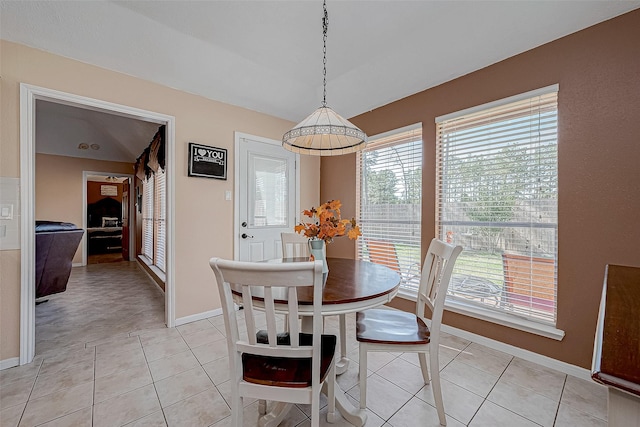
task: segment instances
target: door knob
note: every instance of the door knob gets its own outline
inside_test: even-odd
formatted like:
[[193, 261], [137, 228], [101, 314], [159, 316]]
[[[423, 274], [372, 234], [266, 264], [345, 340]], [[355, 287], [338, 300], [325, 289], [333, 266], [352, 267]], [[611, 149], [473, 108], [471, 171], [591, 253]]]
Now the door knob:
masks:
[[245, 233], [244, 233], [240, 236], [244, 239], [251, 238], [253, 238], [253, 236], [248, 235]]

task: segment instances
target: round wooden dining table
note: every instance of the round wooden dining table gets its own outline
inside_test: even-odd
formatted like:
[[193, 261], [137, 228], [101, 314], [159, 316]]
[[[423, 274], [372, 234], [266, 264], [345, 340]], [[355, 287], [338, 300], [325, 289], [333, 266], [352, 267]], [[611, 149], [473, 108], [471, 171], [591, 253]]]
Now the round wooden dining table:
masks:
[[[354, 312], [369, 308], [376, 307], [390, 301], [396, 294], [400, 284], [400, 274], [385, 266], [360, 260], [337, 258], [327, 258], [329, 272], [323, 290], [323, 306], [322, 310], [324, 315], [336, 315]], [[301, 315], [312, 315], [312, 301], [313, 290], [309, 288], [301, 288], [298, 292], [298, 299], [301, 306], [299, 310]], [[294, 262], [307, 261], [307, 258], [283, 258], [267, 261], [271, 262]], [[304, 309], [308, 305], [308, 310]]]
[[[329, 272], [324, 286], [322, 312], [323, 316], [342, 315], [380, 306], [392, 300], [397, 293], [401, 279], [400, 274], [385, 266], [360, 260], [336, 258], [327, 258]], [[346, 420], [352, 424], [360, 427], [366, 422], [366, 412], [355, 407], [346, 398], [345, 392], [336, 382], [335, 387], [336, 406]], [[307, 288], [300, 288], [298, 292], [299, 314], [302, 318], [302, 330], [311, 330], [311, 323], [313, 295], [311, 287]], [[337, 363], [336, 372], [341, 373], [345, 371], [349, 362], [346, 356], [346, 333], [344, 319], [340, 324], [341, 359]], [[294, 262], [307, 261], [309, 258], [283, 258], [267, 261], [271, 262]], [[271, 424], [278, 425], [282, 417], [276, 417]], [[287, 404], [282, 409], [286, 412], [288, 408]], [[283, 299], [282, 303], [287, 304]]]

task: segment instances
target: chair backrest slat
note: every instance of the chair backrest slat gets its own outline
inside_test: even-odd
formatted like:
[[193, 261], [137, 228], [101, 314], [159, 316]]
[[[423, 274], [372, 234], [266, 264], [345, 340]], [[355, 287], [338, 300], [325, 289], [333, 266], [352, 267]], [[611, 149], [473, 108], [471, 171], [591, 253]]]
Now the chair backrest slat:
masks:
[[431, 312], [431, 324], [432, 338], [438, 339], [446, 295], [455, 262], [462, 250], [462, 246], [454, 246], [433, 238], [428, 249], [423, 266], [421, 279], [418, 292], [418, 300], [416, 306], [416, 315], [423, 318], [425, 317], [425, 306], [427, 306]]
[[[320, 360], [320, 339], [322, 331], [322, 261], [314, 261], [283, 263], [259, 263], [234, 261], [212, 258], [210, 264], [215, 274], [222, 302], [228, 343], [230, 350], [230, 362], [238, 367], [240, 363], [239, 355], [244, 352], [269, 356], [298, 358], [305, 357], [312, 357], [313, 376], [312, 380], [319, 384]], [[313, 313], [313, 345], [301, 347], [299, 338], [300, 328], [298, 321], [298, 296], [297, 287], [313, 286], [314, 292]], [[234, 300], [243, 304], [247, 338], [241, 337], [234, 308]], [[277, 317], [288, 314], [288, 345], [278, 341], [278, 334], [285, 332], [285, 325]], [[257, 331], [266, 329], [267, 344], [256, 338]], [[266, 325], [254, 321], [259, 311], [263, 311]]]
[[289, 303], [288, 329], [290, 333], [291, 340], [291, 344], [294, 348], [299, 346], [299, 337], [300, 329], [298, 319], [298, 305], [297, 288], [291, 287], [289, 290], [289, 294], [288, 305]]
[[256, 331], [252, 299], [251, 288], [247, 285], [241, 285], [242, 291], [243, 306], [245, 310], [245, 317], [244, 315], [246, 330], [247, 330], [248, 338], [249, 343], [256, 345], [255, 329]]
[[275, 304], [272, 289], [273, 288], [269, 286], [265, 286], [264, 289], [265, 316], [269, 343], [269, 346], [276, 347], [277, 343], [277, 332], [275, 316]]

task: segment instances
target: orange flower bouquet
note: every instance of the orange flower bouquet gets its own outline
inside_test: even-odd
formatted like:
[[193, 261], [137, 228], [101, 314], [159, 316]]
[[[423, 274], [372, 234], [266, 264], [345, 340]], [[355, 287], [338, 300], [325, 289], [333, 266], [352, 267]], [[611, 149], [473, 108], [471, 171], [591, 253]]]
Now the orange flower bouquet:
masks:
[[340, 200], [331, 200], [321, 205], [317, 208], [312, 207], [310, 210], [303, 210], [303, 215], [313, 219], [313, 222], [301, 222], [294, 228], [297, 233], [302, 234], [311, 239], [320, 239], [325, 241], [325, 243], [331, 243], [335, 237], [347, 235], [349, 239], [355, 240], [362, 235], [361, 231], [354, 218], [342, 220], [340, 210], [341, 204]]

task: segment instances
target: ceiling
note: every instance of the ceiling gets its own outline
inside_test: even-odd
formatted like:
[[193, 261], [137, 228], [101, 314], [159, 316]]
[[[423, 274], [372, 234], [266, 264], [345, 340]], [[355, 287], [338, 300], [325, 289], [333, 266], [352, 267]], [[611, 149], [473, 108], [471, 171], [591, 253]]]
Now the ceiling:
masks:
[[137, 120], [117, 115], [41, 100], [36, 100], [36, 152], [39, 153], [132, 163], [140, 156], [145, 148], [149, 145], [159, 128], [159, 124]]
[[[0, 0], [0, 34], [2, 38], [212, 99], [298, 122], [321, 105], [322, 97], [322, 1], [12, 1]], [[329, 26], [327, 45], [327, 104], [343, 116], [349, 118], [417, 92], [435, 86], [587, 27], [640, 7], [640, 1], [541, 1], [362, 1], [328, 0]], [[104, 119], [96, 119], [103, 126], [90, 139], [104, 147], [123, 137], [105, 129]], [[46, 114], [58, 114], [57, 127], [62, 132], [61, 116], [69, 113], [73, 122], [82, 121], [77, 112], [45, 106]], [[141, 152], [127, 143], [112, 150]], [[99, 141], [97, 133], [104, 133], [104, 142]]]

